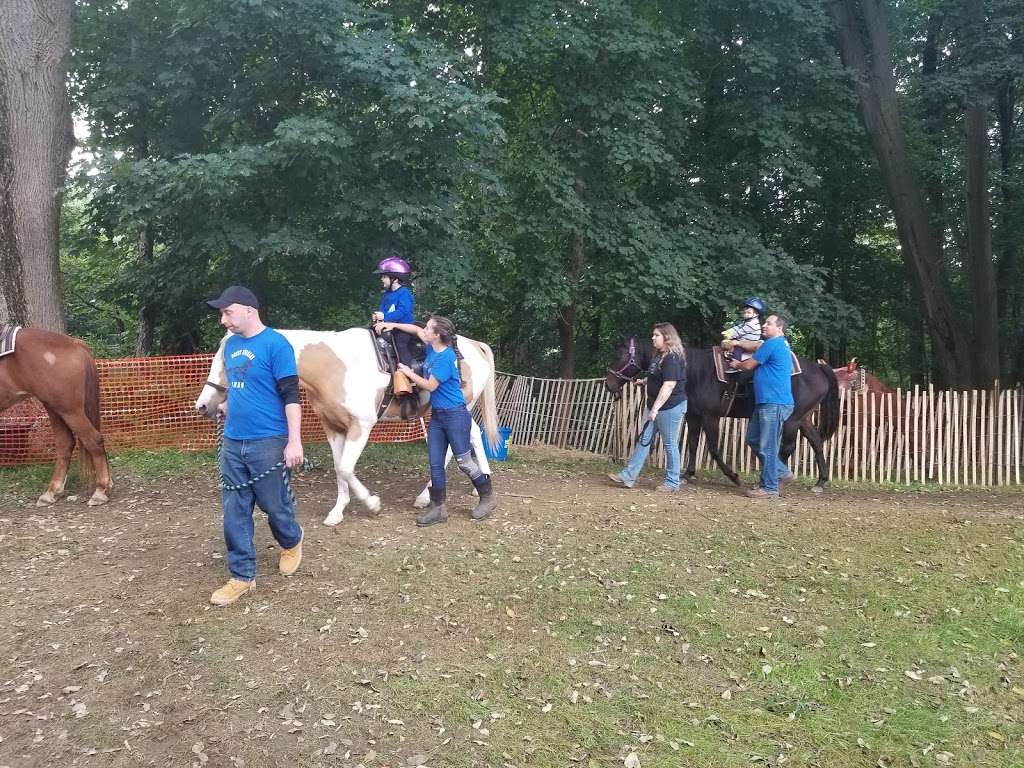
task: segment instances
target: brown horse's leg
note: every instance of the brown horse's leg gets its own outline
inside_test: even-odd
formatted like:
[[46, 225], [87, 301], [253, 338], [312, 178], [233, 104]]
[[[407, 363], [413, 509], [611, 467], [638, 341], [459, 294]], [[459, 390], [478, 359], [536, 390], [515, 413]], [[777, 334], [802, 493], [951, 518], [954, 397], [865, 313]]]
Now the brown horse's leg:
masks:
[[88, 503], [91, 507], [106, 503], [109, 499], [108, 493], [112, 486], [110, 471], [101, 433], [96, 429], [84, 413], [73, 414], [65, 414], [64, 419], [77, 437], [82, 450], [88, 453], [91, 458], [95, 476], [95, 489]]
[[686, 456], [685, 467], [683, 478], [688, 482], [692, 481], [696, 474], [696, 460], [697, 448], [701, 430], [701, 417], [697, 414], [688, 412], [685, 417], [687, 425]]
[[46, 405], [46, 410], [50, 421], [56, 444], [56, 457], [50, 482], [46, 490], [37, 500], [37, 506], [47, 506], [51, 505], [64, 494], [72, 454], [75, 442], [75, 438], [72, 431], [59, 414]]

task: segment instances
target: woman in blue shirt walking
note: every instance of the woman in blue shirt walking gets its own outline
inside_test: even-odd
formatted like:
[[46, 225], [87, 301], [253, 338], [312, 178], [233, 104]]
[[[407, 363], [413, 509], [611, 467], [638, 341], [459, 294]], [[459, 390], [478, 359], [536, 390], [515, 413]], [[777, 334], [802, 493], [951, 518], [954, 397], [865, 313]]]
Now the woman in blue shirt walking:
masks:
[[447, 318], [432, 315], [423, 330], [412, 324], [382, 323], [383, 328], [418, 335], [426, 345], [426, 356], [422, 376], [417, 374], [407, 365], [401, 364], [398, 368], [419, 388], [430, 393], [431, 415], [427, 436], [431, 481], [430, 494], [431, 506], [416, 518], [417, 525], [423, 527], [447, 521], [445, 460], [449, 447], [460, 469], [468, 476], [479, 494], [479, 502], [470, 515], [475, 520], [485, 519], [496, 507], [490, 476], [483, 474], [471, 449], [470, 438], [472, 418], [461, 390], [461, 382], [456, 355], [453, 346], [456, 336], [454, 324]]

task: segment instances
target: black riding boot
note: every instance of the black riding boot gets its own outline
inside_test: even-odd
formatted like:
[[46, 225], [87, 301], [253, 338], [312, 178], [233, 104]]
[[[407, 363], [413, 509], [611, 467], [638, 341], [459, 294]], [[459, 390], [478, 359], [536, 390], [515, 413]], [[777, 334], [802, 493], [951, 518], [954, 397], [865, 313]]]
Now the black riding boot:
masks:
[[471, 512], [472, 519], [477, 520], [482, 520], [491, 514], [497, 506], [497, 501], [493, 492], [491, 479], [490, 475], [481, 475], [472, 482], [479, 495], [479, 501], [477, 505]]
[[446, 505], [446, 488], [436, 488], [431, 485], [429, 492], [431, 504], [427, 510], [416, 517], [416, 524], [420, 527], [426, 527], [437, 523], [446, 522], [448, 517]]

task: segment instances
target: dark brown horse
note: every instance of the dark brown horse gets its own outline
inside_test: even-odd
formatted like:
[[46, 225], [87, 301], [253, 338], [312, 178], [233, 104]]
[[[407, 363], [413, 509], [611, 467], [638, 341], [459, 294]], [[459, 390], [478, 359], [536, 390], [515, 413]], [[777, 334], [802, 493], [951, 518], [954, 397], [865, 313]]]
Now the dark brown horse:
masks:
[[52, 504], [64, 493], [71, 458], [77, 437], [80, 448], [81, 467], [86, 478], [95, 479], [95, 489], [87, 504], [94, 506], [106, 503], [112, 485], [109, 466], [100, 431], [99, 383], [95, 362], [85, 343], [67, 336], [42, 329], [22, 328], [18, 333], [14, 352], [0, 357], [0, 411], [29, 396], [35, 396], [45, 407], [53, 429], [56, 445], [56, 459], [51, 482], [36, 504], [43, 506]]
[[[704, 432], [709, 453], [726, 476], [737, 485], [742, 484], [739, 476], [722, 457], [719, 442], [719, 422], [722, 417], [750, 418], [752, 410], [751, 398], [733, 401], [728, 414], [723, 411], [728, 404], [723, 397], [726, 386], [718, 380], [711, 349], [688, 348], [686, 352], [687, 364], [687, 456], [684, 477], [689, 480], [695, 476], [697, 447], [700, 433]], [[837, 378], [829, 366], [800, 358], [802, 373], [791, 378], [795, 408], [783, 426], [780, 456], [785, 463], [795, 451], [797, 432], [803, 434], [813, 448], [818, 472], [818, 480], [812, 491], [821, 492], [828, 479], [828, 466], [822, 444], [835, 433], [839, 417]], [[634, 380], [647, 370], [654, 352], [650, 338], [629, 337], [616, 347], [615, 362], [607, 370], [605, 387], [617, 396], [625, 382]], [[820, 424], [816, 427], [810, 419], [819, 403], [821, 407]]]

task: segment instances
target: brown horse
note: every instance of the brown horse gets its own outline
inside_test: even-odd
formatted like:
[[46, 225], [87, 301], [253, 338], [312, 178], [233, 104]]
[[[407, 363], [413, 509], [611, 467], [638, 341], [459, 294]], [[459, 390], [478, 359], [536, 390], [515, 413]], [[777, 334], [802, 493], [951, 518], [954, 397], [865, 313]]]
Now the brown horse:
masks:
[[87, 504], [93, 506], [106, 503], [112, 485], [109, 466], [100, 429], [99, 383], [95, 362], [85, 343], [67, 336], [42, 329], [22, 328], [17, 334], [15, 351], [0, 357], [0, 412], [28, 396], [34, 396], [44, 405], [54, 432], [57, 454], [51, 482], [36, 504], [43, 507], [52, 504], [64, 493], [71, 457], [77, 440], [81, 447], [80, 458], [83, 473], [86, 477], [95, 479], [95, 489]]

